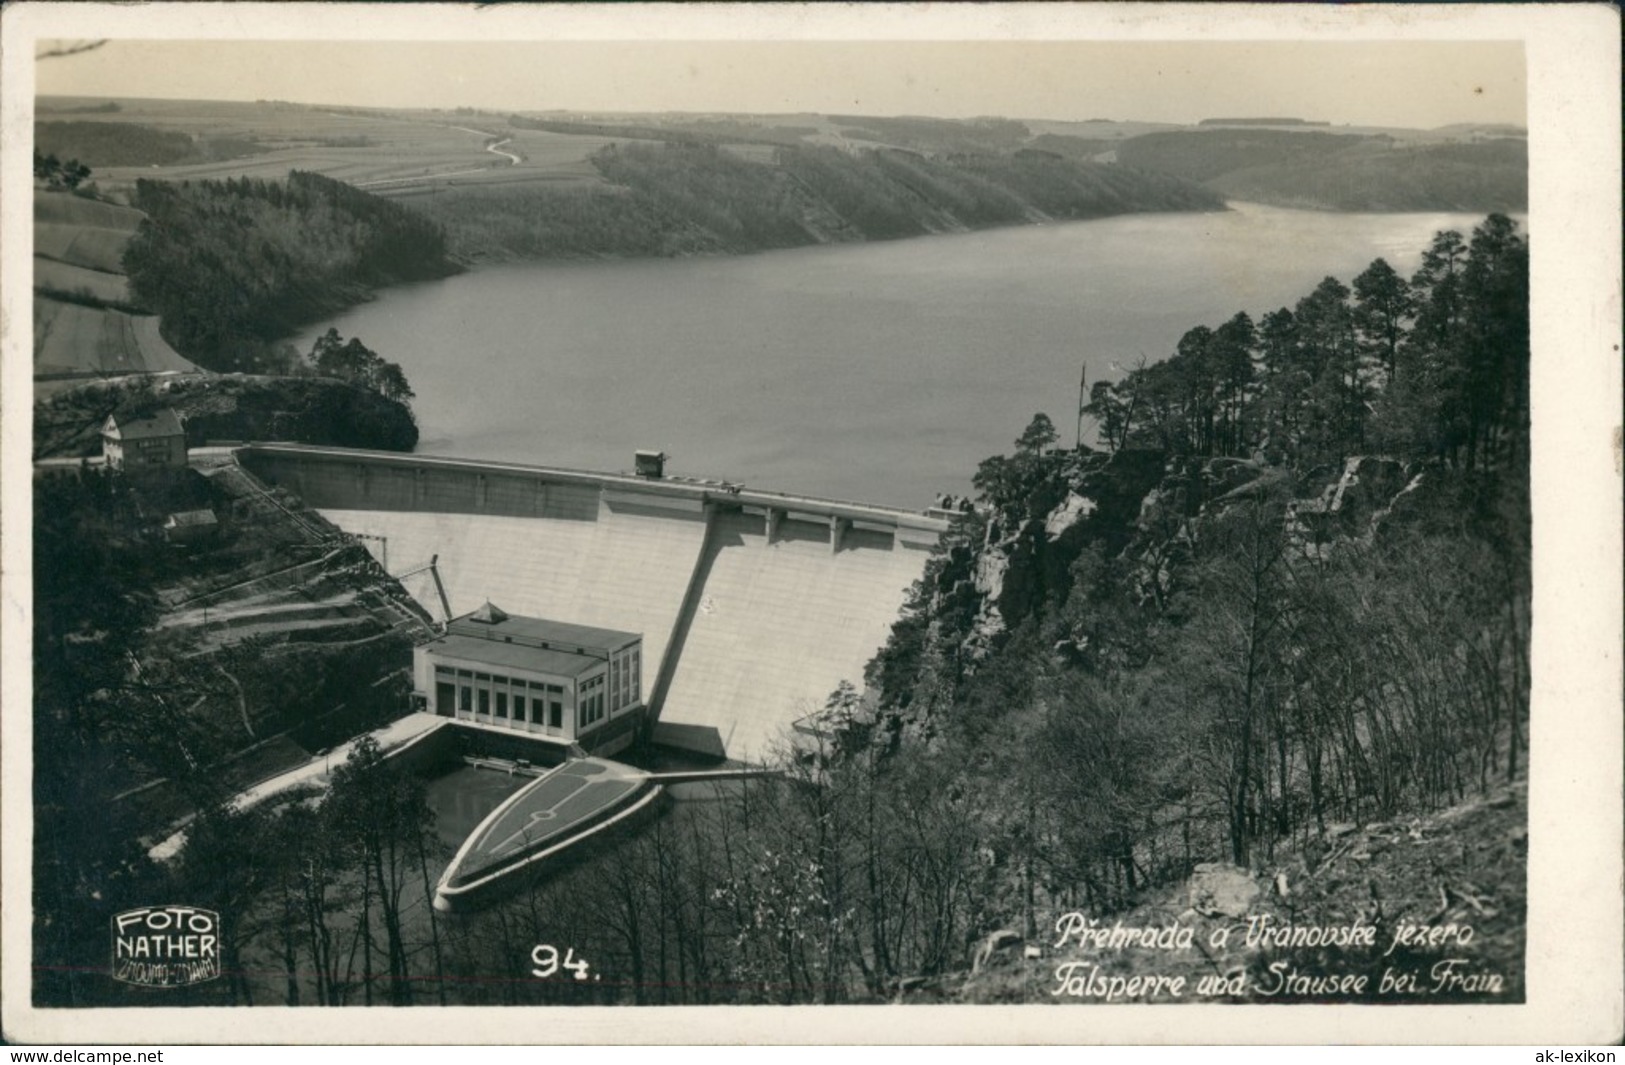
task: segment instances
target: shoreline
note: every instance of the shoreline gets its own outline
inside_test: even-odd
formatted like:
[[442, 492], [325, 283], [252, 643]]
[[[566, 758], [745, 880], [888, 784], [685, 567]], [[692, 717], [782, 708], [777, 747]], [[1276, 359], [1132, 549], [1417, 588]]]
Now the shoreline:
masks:
[[[1225, 214], [1235, 210], [1229, 200], [1221, 206], [1209, 209], [1175, 210], [1130, 210], [1081, 218], [1049, 218], [1004, 224], [943, 230], [892, 237], [814, 241], [798, 244], [771, 245], [739, 250], [681, 251], [668, 254], [638, 255], [613, 252], [538, 256], [492, 256], [485, 258], [472, 258], [459, 252], [449, 253], [448, 258], [466, 271], [488, 265], [617, 263], [735, 259], [771, 253], [830, 247], [854, 247], [866, 245], [894, 245], [907, 242], [1001, 231], [1048, 228], [1065, 225], [1108, 221], [1137, 216]], [[1351, 214], [1357, 212], [1320, 212], [1310, 209], [1307, 213], [1330, 213]], [[1405, 212], [1369, 212], [1376, 214]]]

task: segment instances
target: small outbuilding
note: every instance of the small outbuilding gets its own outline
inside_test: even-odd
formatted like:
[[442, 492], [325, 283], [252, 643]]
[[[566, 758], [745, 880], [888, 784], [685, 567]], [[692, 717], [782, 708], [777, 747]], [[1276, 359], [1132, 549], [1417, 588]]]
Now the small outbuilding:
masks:
[[103, 450], [107, 467], [132, 472], [148, 470], [183, 469], [187, 467], [188, 457], [184, 429], [179, 418], [171, 408], [163, 408], [146, 418], [109, 416], [102, 428]]
[[637, 450], [634, 454], [636, 476], [652, 480], [663, 479], [664, 465], [669, 456], [663, 452], [655, 450]]
[[168, 516], [163, 527], [166, 540], [174, 544], [192, 544], [212, 540], [217, 534], [219, 527], [218, 519], [212, 509], [200, 509], [173, 513]]

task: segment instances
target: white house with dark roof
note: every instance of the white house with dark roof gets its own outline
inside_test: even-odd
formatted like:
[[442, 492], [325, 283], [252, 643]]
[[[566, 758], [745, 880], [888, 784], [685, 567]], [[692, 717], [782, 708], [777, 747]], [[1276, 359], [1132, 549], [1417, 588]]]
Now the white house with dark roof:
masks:
[[184, 429], [179, 418], [171, 408], [162, 408], [149, 417], [137, 419], [114, 415], [108, 417], [101, 431], [105, 461], [109, 468], [131, 471], [186, 468], [188, 460]]
[[643, 722], [641, 634], [510, 615], [487, 601], [480, 609], [448, 622], [444, 634], [414, 650], [414, 690], [428, 712], [474, 724], [515, 731], [608, 753], [629, 746]]

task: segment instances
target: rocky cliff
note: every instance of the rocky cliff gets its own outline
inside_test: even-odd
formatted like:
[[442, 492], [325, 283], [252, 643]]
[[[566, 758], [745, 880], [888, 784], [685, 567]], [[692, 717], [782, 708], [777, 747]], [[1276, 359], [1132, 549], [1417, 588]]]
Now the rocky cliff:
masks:
[[[1177, 572], [1200, 542], [1229, 514], [1269, 502], [1270, 521], [1279, 521], [1285, 548], [1294, 558], [1325, 561], [1344, 544], [1369, 544], [1393, 527], [1425, 521], [1438, 510], [1440, 494], [1429, 490], [1441, 477], [1423, 464], [1372, 455], [1351, 456], [1343, 464], [1301, 471], [1256, 458], [1177, 458], [1156, 450], [1130, 449], [1109, 453], [1086, 449], [1033, 456], [1027, 490], [1010, 499], [986, 499], [945, 534], [940, 555], [928, 568], [911, 606], [929, 657], [954, 659], [966, 673], [975, 673], [1022, 625], [1046, 619], [1044, 634], [1053, 637], [1052, 650], [1070, 658], [1088, 653], [1088, 635], [1067, 629], [1066, 611], [1084, 554], [1112, 560], [1127, 581], [1130, 599], [1179, 615]], [[893, 735], [928, 737], [934, 734], [931, 704], [885, 698], [875, 716]], [[872, 683], [887, 666], [883, 659], [871, 672]]]

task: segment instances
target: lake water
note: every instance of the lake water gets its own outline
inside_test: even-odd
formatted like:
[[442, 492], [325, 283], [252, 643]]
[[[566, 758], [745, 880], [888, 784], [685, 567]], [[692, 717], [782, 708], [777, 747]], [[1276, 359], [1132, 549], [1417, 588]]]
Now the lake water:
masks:
[[825, 246], [729, 258], [517, 264], [484, 268], [446, 280], [392, 289], [297, 339], [303, 351], [330, 325], [402, 365], [416, 392], [421, 452], [610, 471], [630, 469], [634, 449], [664, 449], [672, 474], [721, 478], [777, 490], [922, 508], [938, 491], [965, 492], [978, 462], [1007, 450], [1035, 412], [1047, 412], [1070, 445], [1081, 365], [1093, 381], [1121, 374], [1114, 366], [1167, 357], [1186, 329], [1293, 304], [1329, 274], [1347, 283], [1379, 255], [1408, 277], [1435, 231], [1454, 228], [1467, 235], [1482, 216], [1455, 214], [1335, 214], [1241, 205], [1221, 213], [1144, 215], [868, 244]]

